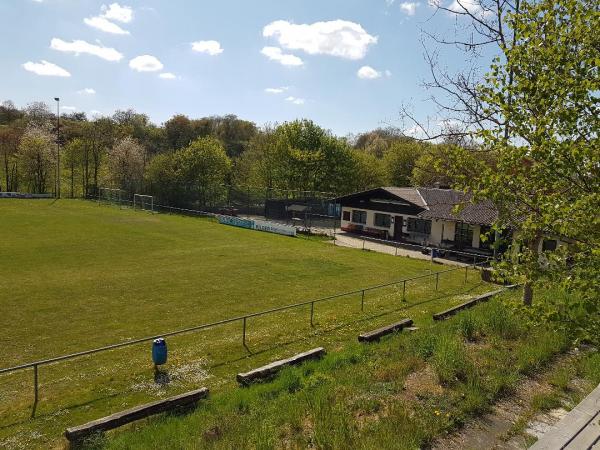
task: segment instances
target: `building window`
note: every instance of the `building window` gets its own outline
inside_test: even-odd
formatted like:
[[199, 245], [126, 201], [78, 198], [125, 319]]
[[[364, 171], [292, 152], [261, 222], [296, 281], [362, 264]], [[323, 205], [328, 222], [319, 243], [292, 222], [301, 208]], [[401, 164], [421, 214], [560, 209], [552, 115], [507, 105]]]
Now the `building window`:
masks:
[[457, 222], [455, 229], [455, 241], [459, 248], [466, 247], [471, 247], [473, 240], [473, 227], [467, 223], [461, 222]]
[[557, 247], [557, 241], [555, 240], [544, 240], [542, 246], [542, 251], [555, 251]]
[[352, 213], [352, 222], [356, 223], [365, 224], [366, 224], [367, 218], [367, 211], [353, 210]]
[[350, 211], [343, 211], [343, 217], [342, 215], [343, 220], [348, 221], [350, 221]]
[[391, 224], [391, 216], [387, 214], [385, 214], [375, 213], [375, 226], [384, 227], [389, 228]]
[[408, 218], [407, 230], [410, 232], [425, 234], [431, 234], [431, 221], [429, 220], [420, 219], [412, 218]]

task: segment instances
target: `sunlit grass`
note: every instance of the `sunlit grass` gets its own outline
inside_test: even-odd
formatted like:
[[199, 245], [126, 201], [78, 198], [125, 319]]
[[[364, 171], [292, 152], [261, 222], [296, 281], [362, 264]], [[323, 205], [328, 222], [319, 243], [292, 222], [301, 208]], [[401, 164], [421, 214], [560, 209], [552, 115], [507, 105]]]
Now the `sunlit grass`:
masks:
[[[336, 247], [320, 239], [292, 238], [222, 226], [208, 219], [142, 213], [80, 201], [51, 201], [1, 200], [0, 205], [0, 235], [9, 238], [1, 240], [0, 276], [0, 322], [4, 335], [2, 367], [137, 338], [369, 286], [448, 269], [425, 261]], [[247, 349], [241, 345], [241, 322], [237, 322], [205, 331], [169, 338], [168, 384], [155, 383], [148, 343], [40, 367], [40, 397], [35, 418], [31, 418], [33, 391], [31, 370], [0, 376], [0, 444], [44, 447], [56, 442], [66, 426], [75, 425], [146, 401], [206, 385], [214, 392], [229, 390], [233, 386], [235, 373], [313, 346], [322, 345], [334, 352], [355, 339], [358, 333], [406, 316], [428, 323], [432, 313], [462, 301], [469, 296], [489, 289], [472, 270], [465, 285], [463, 270], [440, 275], [439, 291], [428, 278], [408, 282], [405, 302], [400, 284], [365, 293], [363, 312], [361, 296], [356, 294], [315, 305], [314, 326], [310, 327], [310, 308], [306, 307], [248, 320]]]

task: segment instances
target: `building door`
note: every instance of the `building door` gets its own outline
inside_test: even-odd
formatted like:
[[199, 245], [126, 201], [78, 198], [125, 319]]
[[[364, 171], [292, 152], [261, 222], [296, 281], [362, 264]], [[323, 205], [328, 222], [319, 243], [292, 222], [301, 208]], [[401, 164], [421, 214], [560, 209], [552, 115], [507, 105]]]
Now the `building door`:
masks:
[[402, 239], [403, 218], [403, 216], [395, 216], [394, 223], [394, 240], [399, 241]]

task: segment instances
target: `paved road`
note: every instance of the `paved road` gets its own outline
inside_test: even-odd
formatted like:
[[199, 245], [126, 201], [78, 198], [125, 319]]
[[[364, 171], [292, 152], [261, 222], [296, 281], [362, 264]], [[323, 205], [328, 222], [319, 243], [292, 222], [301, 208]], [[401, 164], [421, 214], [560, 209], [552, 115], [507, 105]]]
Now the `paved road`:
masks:
[[[398, 256], [402, 256], [425, 260], [431, 260], [431, 256], [421, 253], [421, 251], [411, 250], [380, 242], [375, 242], [368, 240], [364, 240], [359, 237], [349, 235], [343, 232], [341, 233], [336, 233], [335, 245], [354, 248], [358, 248]], [[462, 262], [441, 258], [434, 258], [434, 261], [444, 264], [463, 267], [469, 265]]]

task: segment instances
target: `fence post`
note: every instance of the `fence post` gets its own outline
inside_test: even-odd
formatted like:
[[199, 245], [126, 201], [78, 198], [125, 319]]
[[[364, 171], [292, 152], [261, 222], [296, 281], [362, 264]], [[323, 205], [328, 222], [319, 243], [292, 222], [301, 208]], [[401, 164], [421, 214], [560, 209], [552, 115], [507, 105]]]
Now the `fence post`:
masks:
[[314, 302], [315, 301], [311, 302], [310, 319], [310, 323], [311, 327], [314, 327], [314, 321], [313, 323], [314, 313]]
[[403, 280], [403, 292], [402, 301], [405, 302], [406, 300], [406, 280]]
[[436, 292], [438, 290], [439, 278], [439, 272], [436, 272], [436, 284], [435, 288]]
[[397, 256], [398, 248], [397, 244], [395, 247], [395, 255], [393, 256]]
[[39, 395], [38, 394], [38, 365], [34, 363], [33, 367], [34, 375], [34, 400], [31, 417], [34, 417], [35, 415], [38, 402]]
[[365, 290], [362, 290], [361, 301], [361, 311], [364, 311], [364, 302]]
[[243, 346], [246, 347], [246, 321], [247, 317], [245, 315], [243, 318]]
[[362, 250], [365, 250], [365, 239], [363, 236], [363, 241]]

